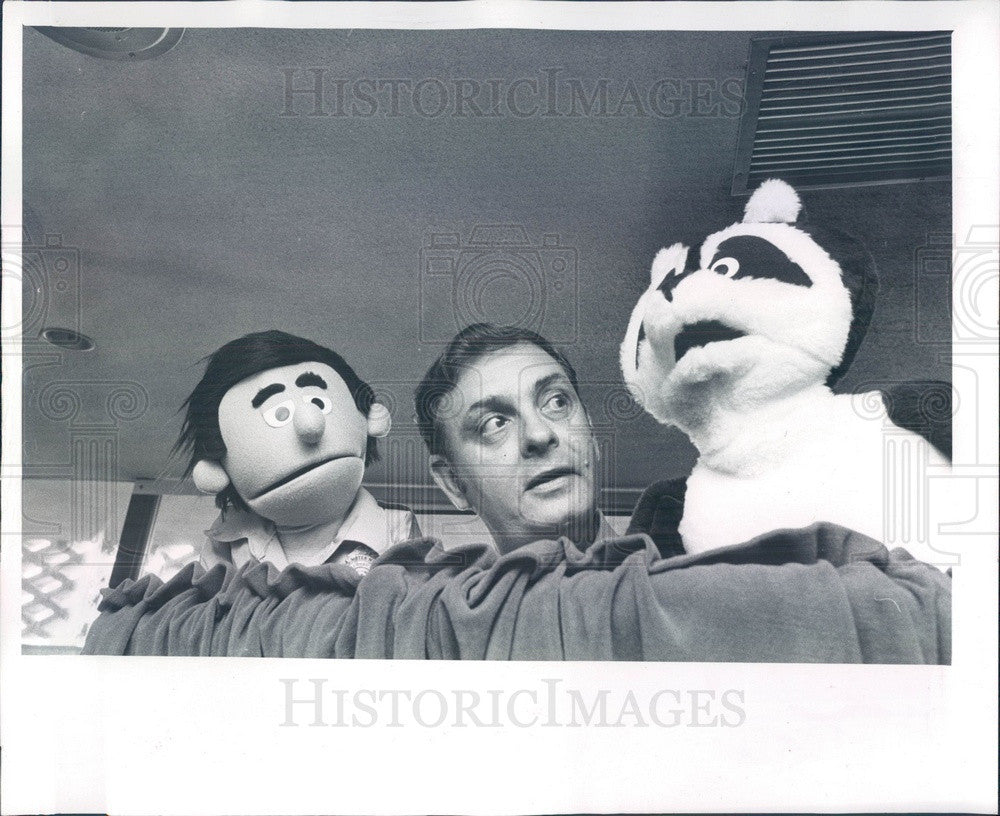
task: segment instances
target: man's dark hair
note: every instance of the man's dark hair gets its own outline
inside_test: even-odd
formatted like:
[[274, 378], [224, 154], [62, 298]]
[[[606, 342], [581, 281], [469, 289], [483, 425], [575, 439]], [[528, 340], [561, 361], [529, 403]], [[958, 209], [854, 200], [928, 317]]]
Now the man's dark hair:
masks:
[[476, 323], [465, 328], [455, 336], [444, 351], [430, 367], [415, 391], [415, 410], [418, 427], [430, 454], [444, 454], [444, 437], [438, 420], [449, 395], [468, 366], [483, 356], [522, 343], [533, 344], [551, 356], [564, 371], [578, 395], [579, 391], [576, 372], [565, 356], [546, 339], [533, 331], [513, 326], [499, 326], [488, 323]]
[[[366, 416], [375, 400], [374, 390], [356, 374], [352, 367], [336, 352], [306, 339], [276, 330], [270, 330], [245, 335], [226, 344], [204, 359], [207, 363], [205, 374], [180, 408], [185, 414], [181, 432], [174, 449], [188, 451], [191, 455], [184, 475], [189, 475], [197, 462], [203, 459], [220, 461], [227, 451], [220, 430], [218, 412], [220, 403], [227, 392], [242, 380], [264, 371], [304, 362], [314, 362], [328, 365], [342, 377], [359, 411]], [[224, 511], [231, 503], [242, 509], [248, 508], [230, 484], [226, 489], [216, 496], [216, 505]], [[377, 440], [370, 435], [367, 440], [365, 464], [378, 461]]]

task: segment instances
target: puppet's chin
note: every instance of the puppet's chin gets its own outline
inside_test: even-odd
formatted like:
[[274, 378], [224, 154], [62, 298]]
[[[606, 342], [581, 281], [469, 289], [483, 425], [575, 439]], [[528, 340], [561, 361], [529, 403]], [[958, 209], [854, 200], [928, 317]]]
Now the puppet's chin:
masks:
[[657, 393], [660, 419], [687, 429], [709, 415], [712, 407], [738, 411], [782, 397], [824, 380], [830, 367], [801, 349], [775, 342], [759, 335], [749, 335], [730, 340], [715, 342], [687, 350], [661, 383]]
[[344, 456], [324, 463], [289, 481], [247, 502], [255, 513], [281, 526], [308, 526], [324, 523], [344, 516], [355, 499], [364, 475], [364, 460], [355, 456]]

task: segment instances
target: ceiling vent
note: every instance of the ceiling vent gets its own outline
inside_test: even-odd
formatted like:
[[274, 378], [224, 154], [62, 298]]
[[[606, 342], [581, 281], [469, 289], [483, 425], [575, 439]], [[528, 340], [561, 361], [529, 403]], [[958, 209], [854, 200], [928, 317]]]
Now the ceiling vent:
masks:
[[98, 27], [82, 28], [60, 27], [36, 27], [37, 31], [57, 42], [78, 52], [104, 59], [122, 61], [146, 60], [161, 55], [178, 43], [184, 28], [158, 28]]
[[779, 177], [801, 188], [839, 187], [950, 178], [951, 166], [951, 44], [949, 32], [880, 33], [759, 38], [751, 42], [743, 117], [741, 122], [732, 194], [747, 194], [766, 178]]

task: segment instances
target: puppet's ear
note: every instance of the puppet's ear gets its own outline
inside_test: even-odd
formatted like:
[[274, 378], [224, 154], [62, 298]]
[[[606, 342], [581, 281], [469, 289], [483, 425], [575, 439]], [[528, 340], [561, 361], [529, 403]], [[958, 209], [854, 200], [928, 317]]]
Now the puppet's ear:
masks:
[[747, 202], [743, 219], [743, 223], [794, 223], [799, 217], [802, 207], [798, 194], [789, 184], [779, 179], [768, 179], [760, 185]]
[[651, 269], [651, 288], [658, 288], [668, 273], [675, 272], [679, 273], [684, 270], [688, 253], [688, 247], [678, 242], [671, 246], [660, 250], [654, 259]]
[[229, 487], [230, 481], [227, 473], [219, 463], [212, 460], [200, 460], [195, 465], [192, 472], [193, 481], [200, 491], [210, 494], [217, 494]]
[[436, 454], [429, 456], [429, 464], [432, 477], [437, 486], [444, 492], [456, 509], [462, 511], [469, 510], [471, 506], [465, 494], [465, 488], [456, 475], [448, 460], [443, 456]]
[[368, 434], [373, 437], [380, 438], [387, 436], [391, 427], [391, 415], [388, 409], [383, 405], [377, 402], [372, 404], [369, 410], [367, 418], [368, 428]]

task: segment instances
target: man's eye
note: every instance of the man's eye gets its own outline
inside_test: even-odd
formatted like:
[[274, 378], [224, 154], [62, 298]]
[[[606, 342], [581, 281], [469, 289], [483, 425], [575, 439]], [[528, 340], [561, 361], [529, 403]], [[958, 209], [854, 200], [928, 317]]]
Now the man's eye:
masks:
[[277, 428], [285, 425], [292, 420], [294, 413], [295, 405], [293, 400], [286, 400], [264, 411], [262, 414], [264, 420], [269, 426]]
[[572, 402], [568, 395], [558, 392], [545, 399], [542, 405], [542, 411], [548, 418], [560, 419], [565, 417], [570, 413], [572, 406]]
[[499, 415], [495, 415], [488, 418], [481, 423], [479, 427], [479, 434], [482, 436], [492, 436], [498, 433], [506, 427], [509, 422], [508, 418]]
[[320, 409], [323, 414], [328, 414], [332, 409], [332, 401], [329, 397], [322, 395], [312, 395], [306, 397], [304, 400], [315, 405]]

